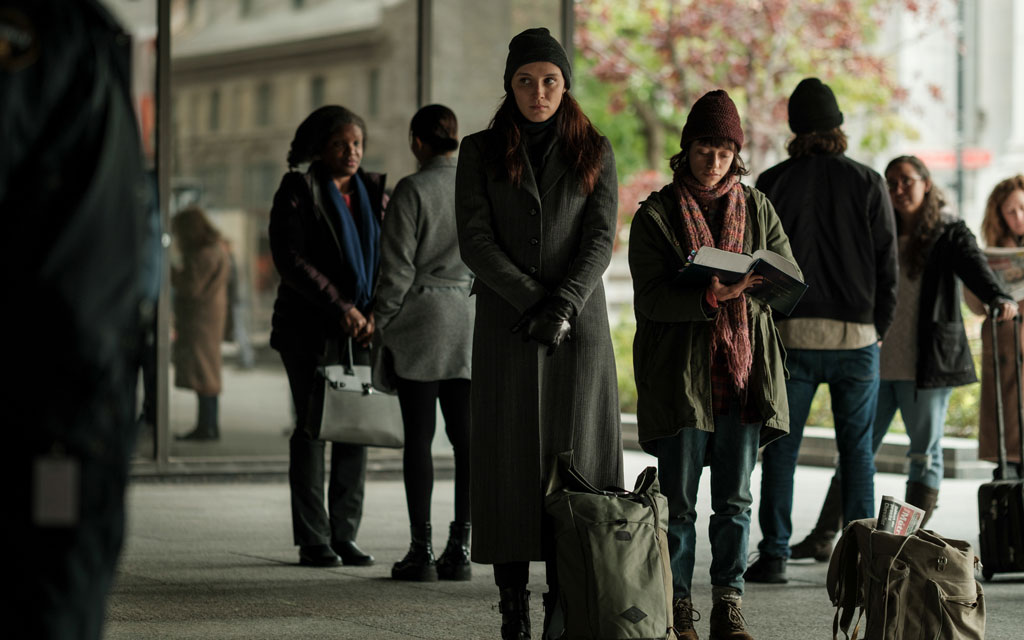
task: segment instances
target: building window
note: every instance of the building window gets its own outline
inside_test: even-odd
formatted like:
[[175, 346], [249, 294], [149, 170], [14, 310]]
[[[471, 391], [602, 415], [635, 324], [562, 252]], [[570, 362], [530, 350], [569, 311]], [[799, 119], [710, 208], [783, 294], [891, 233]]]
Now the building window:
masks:
[[272, 88], [270, 83], [265, 82], [258, 85], [256, 93], [256, 103], [255, 107], [256, 123], [259, 126], [266, 126], [272, 123]]
[[252, 13], [253, 4], [252, 0], [240, 0], [240, 15], [243, 17], [249, 17]]
[[269, 211], [278, 183], [281, 171], [280, 165], [274, 162], [264, 161], [247, 165], [244, 169], [243, 176], [243, 202], [245, 206], [257, 209]]
[[369, 72], [368, 85], [368, 115], [371, 117], [377, 117], [379, 114], [380, 96], [380, 73], [378, 68], [372, 68]]
[[292, 0], [292, 7], [297, 10], [301, 10], [304, 6], [305, 3], [304, 0]]
[[310, 98], [311, 108], [315, 109], [323, 105], [325, 101], [325, 78], [322, 76], [315, 76], [311, 78], [310, 85]]
[[220, 110], [220, 89], [213, 89], [210, 96], [208, 127], [210, 131], [218, 131], [220, 122], [219, 120]]

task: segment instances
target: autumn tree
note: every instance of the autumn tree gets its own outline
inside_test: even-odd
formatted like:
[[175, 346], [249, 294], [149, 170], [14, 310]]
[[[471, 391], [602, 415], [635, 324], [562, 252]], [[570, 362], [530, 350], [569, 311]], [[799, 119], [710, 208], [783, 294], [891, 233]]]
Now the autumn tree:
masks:
[[633, 125], [642, 142], [643, 167], [664, 170], [667, 149], [673, 148], [688, 109], [706, 90], [726, 88], [744, 115], [745, 155], [752, 169], [762, 170], [770, 150], [779, 149], [788, 135], [787, 98], [800, 79], [814, 75], [831, 84], [846, 114], [870, 114], [868, 129], [861, 144], [870, 148], [884, 147], [888, 132], [909, 127], [897, 119], [895, 108], [908, 94], [898, 85], [875, 44], [881, 35], [884, 17], [899, 8], [924, 14], [940, 26], [943, 8], [954, 0], [588, 0], [576, 2], [575, 42], [580, 76], [584, 77], [584, 98], [588, 112], [603, 111], [606, 119], [624, 113], [636, 116]]

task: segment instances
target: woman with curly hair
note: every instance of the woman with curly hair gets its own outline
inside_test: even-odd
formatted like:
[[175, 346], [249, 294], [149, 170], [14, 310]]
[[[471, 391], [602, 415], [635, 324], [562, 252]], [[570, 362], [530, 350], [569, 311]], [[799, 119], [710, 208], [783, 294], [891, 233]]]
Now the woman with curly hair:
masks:
[[[1016, 175], [997, 184], [989, 195], [982, 224], [982, 235], [988, 247], [1016, 248], [1024, 246], [1024, 175]], [[992, 368], [993, 348], [991, 342], [991, 319], [984, 305], [975, 296], [965, 295], [968, 306], [977, 313], [987, 315], [982, 327], [982, 377], [978, 443], [978, 458], [994, 462], [998, 460], [998, 442], [995, 409], [995, 380]], [[1019, 443], [1017, 400], [1020, 390], [1013, 363], [1014, 355], [1013, 323], [999, 323], [1000, 371], [1006, 431], [1005, 436], [1007, 458], [1011, 476], [1022, 477]], [[1023, 301], [1017, 301], [1019, 312], [1024, 312]], [[994, 477], [999, 478], [999, 469], [995, 468]]]
[[[355, 364], [369, 364], [369, 342], [374, 334], [373, 298], [379, 266], [379, 250], [385, 175], [365, 172], [360, 168], [367, 131], [363, 119], [342, 106], [324, 106], [311, 113], [297, 128], [287, 159], [289, 169], [275, 195], [270, 217], [269, 236], [273, 260], [281, 278], [272, 319], [271, 346], [281, 354], [294, 402], [296, 426], [289, 443], [289, 474], [294, 542], [299, 548], [300, 564], [309, 566], [372, 565], [373, 558], [354, 543], [362, 515], [366, 453], [365, 446], [332, 442], [327, 511], [324, 506], [324, 442], [313, 438], [306, 428], [307, 411], [314, 388], [316, 368], [331, 345], [338, 345], [343, 359], [350, 337]], [[295, 170], [308, 163], [305, 173]]]

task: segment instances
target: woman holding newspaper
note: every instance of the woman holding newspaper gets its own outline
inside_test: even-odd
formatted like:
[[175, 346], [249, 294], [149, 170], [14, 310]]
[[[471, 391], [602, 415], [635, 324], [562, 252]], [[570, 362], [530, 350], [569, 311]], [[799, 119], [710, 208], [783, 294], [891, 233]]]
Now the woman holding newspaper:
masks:
[[676, 637], [685, 640], [698, 638], [693, 623], [698, 616], [690, 596], [695, 556], [697, 491], [704, 465], [710, 465], [713, 516], [709, 528], [713, 556], [711, 574], [713, 604], [710, 616], [711, 637], [750, 638], [740, 609], [746, 565], [751, 502], [750, 477], [760, 447], [788, 432], [788, 406], [784, 383], [784, 358], [769, 306], [747, 293], [763, 279], [752, 271], [734, 284], [726, 285], [715, 275], [700, 283], [684, 273], [690, 257], [707, 245], [738, 254], [768, 249], [792, 262], [791, 247], [771, 203], [762, 193], [739, 182], [747, 172], [738, 154], [745, 139], [736, 107], [725, 91], [717, 90], [704, 95], [693, 106], [681, 134], [681, 151], [669, 161], [675, 179], [641, 204], [630, 229], [629, 261], [634, 287], [637, 330], [634, 345], [634, 366], [638, 395], [638, 434], [644, 449], [658, 457], [661, 488], [669, 503], [669, 548], [673, 578], [673, 616]]
[[[1017, 175], [1002, 181], [995, 186], [988, 199], [982, 224], [982, 234], [986, 244], [989, 263], [995, 272], [1002, 277], [1012, 296], [1018, 300], [1018, 311], [1024, 297], [1024, 270], [1020, 266], [1024, 259], [1024, 175]], [[1013, 362], [1014, 352], [1013, 323], [998, 323], [1001, 368], [1000, 373], [1006, 430], [1006, 450], [1011, 476], [1022, 477], [1019, 443], [1017, 397], [1020, 392]], [[983, 366], [979, 425], [978, 458], [995, 462], [998, 458], [998, 442], [995, 409], [995, 381], [992, 369], [991, 318], [987, 316], [982, 328], [982, 358]], [[974, 296], [965, 295], [967, 304], [975, 313], [987, 315], [985, 305]], [[999, 469], [995, 468], [994, 475], [999, 480]]]

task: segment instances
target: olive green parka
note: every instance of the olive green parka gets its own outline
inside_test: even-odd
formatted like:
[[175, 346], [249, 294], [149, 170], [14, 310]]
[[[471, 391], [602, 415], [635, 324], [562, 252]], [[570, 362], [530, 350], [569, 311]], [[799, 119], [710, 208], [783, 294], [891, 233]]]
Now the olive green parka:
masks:
[[[715, 431], [712, 407], [710, 341], [714, 312], [708, 315], [702, 302], [706, 288], [679, 283], [678, 277], [689, 252], [682, 225], [680, 205], [670, 184], [644, 201], [634, 217], [629, 236], [629, 263], [633, 281], [637, 329], [633, 347], [635, 381], [638, 393], [638, 418], [639, 440], [646, 450], [650, 441], [674, 435], [686, 427]], [[751, 404], [761, 418], [760, 443], [761, 447], [789, 432], [789, 411], [785, 383], [785, 351], [778, 334], [770, 307], [746, 295], [753, 363], [748, 384]], [[773, 207], [764, 194], [745, 185], [747, 213], [743, 245], [744, 254], [767, 248], [794, 262], [790, 244]]]

